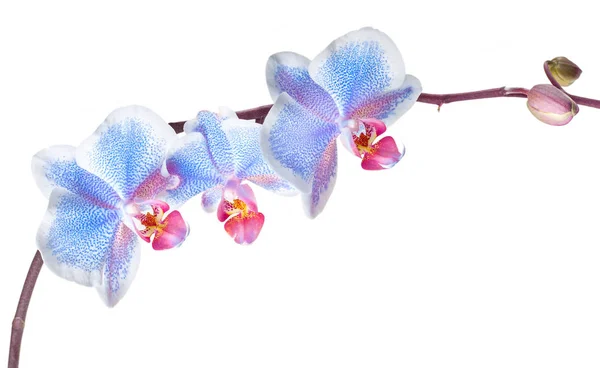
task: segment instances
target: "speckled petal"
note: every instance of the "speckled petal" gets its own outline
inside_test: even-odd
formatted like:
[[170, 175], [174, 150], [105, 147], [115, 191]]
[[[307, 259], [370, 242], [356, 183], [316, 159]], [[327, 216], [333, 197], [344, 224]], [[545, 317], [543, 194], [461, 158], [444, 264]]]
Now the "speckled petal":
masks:
[[117, 227], [112, 246], [109, 250], [102, 274], [102, 284], [95, 287], [98, 293], [107, 306], [114, 307], [123, 297], [129, 288], [137, 272], [140, 260], [141, 251], [139, 243], [135, 234], [122, 223]]
[[207, 212], [214, 212], [217, 208], [222, 196], [223, 188], [221, 185], [216, 186], [205, 191], [202, 195], [201, 201], [203, 210]]
[[422, 90], [420, 82], [417, 78], [411, 75], [407, 75], [401, 88], [384, 93], [370, 99], [357, 107], [350, 113], [351, 117], [355, 119], [372, 118], [383, 121], [388, 127], [411, 108], [416, 102]]
[[322, 212], [332, 192], [335, 185], [337, 174], [337, 148], [334, 139], [326, 148], [317, 167], [312, 184], [312, 190], [310, 193], [302, 195], [305, 213], [310, 218], [314, 218]]
[[382, 94], [401, 88], [405, 78], [405, 67], [399, 50], [390, 38], [382, 32], [371, 28], [364, 28], [345, 35], [332, 42], [327, 48], [312, 61], [308, 68], [311, 78], [331, 95], [337, 106], [340, 114], [345, 118], [350, 118], [353, 112]]
[[165, 168], [161, 167], [147, 177], [148, 178], [137, 187], [132, 197], [138, 200], [149, 200], [155, 198], [161, 194], [176, 183], [177, 183], [177, 179], [169, 175], [164, 175]]
[[62, 188], [52, 190], [48, 208], [37, 235], [37, 244], [46, 265], [56, 274], [66, 279], [88, 286], [97, 286], [102, 283], [104, 268], [107, 257], [115, 243], [123, 239], [118, 235], [121, 228], [121, 215], [119, 211], [98, 206], [91, 201], [70, 192]]
[[118, 194], [105, 182], [96, 176], [81, 168], [76, 164], [75, 157], [76, 148], [71, 146], [53, 146], [39, 152], [32, 158], [32, 170], [35, 181], [43, 194], [48, 198], [54, 189], [60, 187], [66, 189], [87, 199], [100, 206], [111, 208], [117, 208], [121, 200]]
[[191, 198], [208, 189], [223, 183], [223, 179], [210, 158], [205, 139], [201, 133], [189, 133], [177, 140], [173, 145], [167, 157], [166, 166], [168, 172], [176, 178], [177, 185], [166, 191], [165, 200], [173, 207], [177, 207], [181, 205]]
[[266, 73], [267, 82], [272, 99], [275, 101], [280, 94], [284, 92], [308, 109], [325, 120], [335, 122], [338, 116], [338, 110], [336, 104], [328, 93], [311, 79], [308, 70], [310, 60], [303, 56], [292, 52], [281, 52], [271, 56], [267, 62]]
[[76, 155], [77, 164], [84, 169], [96, 175], [109, 184], [125, 200], [131, 199], [139, 186], [162, 165], [171, 141], [175, 139], [176, 135], [166, 122], [149, 109], [139, 106], [130, 106], [114, 110], [91, 136], [87, 139], [77, 148]]
[[282, 93], [267, 116], [261, 130], [261, 147], [264, 157], [276, 173], [289, 182], [302, 192], [311, 193], [313, 178], [324, 153], [330, 143], [336, 139], [340, 132], [338, 125], [326, 122], [301, 105], [294, 101], [287, 93]]
[[[187, 134], [194, 133], [201, 133], [206, 140], [209, 156], [217, 169], [224, 177], [228, 177], [234, 173], [233, 150], [222, 127], [222, 117], [218, 114], [208, 111], [200, 111], [195, 120], [187, 121], [184, 126], [184, 130]], [[225, 115], [231, 114], [223, 110]]]
[[262, 126], [251, 121], [247, 121], [238, 119], [229, 119], [222, 122], [223, 130], [224, 130], [233, 150], [234, 155], [235, 175], [239, 180], [248, 180], [266, 189], [279, 194], [288, 195], [293, 195], [298, 192], [291, 184], [276, 174], [267, 163], [263, 156], [260, 145], [260, 134]]

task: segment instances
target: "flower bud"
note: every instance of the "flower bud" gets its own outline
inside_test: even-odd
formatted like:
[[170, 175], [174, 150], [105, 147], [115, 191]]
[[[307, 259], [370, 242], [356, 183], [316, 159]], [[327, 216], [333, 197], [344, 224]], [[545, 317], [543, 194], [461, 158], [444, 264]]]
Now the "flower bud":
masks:
[[564, 87], [570, 85], [576, 81], [580, 77], [582, 70], [574, 63], [565, 57], [557, 57], [548, 62], [548, 66], [550, 71], [552, 75], [559, 84]]
[[566, 93], [551, 85], [547, 84], [541, 84], [533, 87], [528, 93], [527, 105], [532, 114], [539, 120], [547, 124], [555, 126], [565, 125], [570, 122], [575, 115], [579, 112], [579, 107]]

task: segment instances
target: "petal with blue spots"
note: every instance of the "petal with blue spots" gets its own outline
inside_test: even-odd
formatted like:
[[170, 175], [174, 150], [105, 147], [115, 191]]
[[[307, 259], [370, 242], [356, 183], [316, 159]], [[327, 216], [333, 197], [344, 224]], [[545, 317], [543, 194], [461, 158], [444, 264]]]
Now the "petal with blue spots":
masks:
[[223, 129], [230, 143], [234, 153], [235, 177], [240, 180], [248, 180], [266, 189], [280, 194], [289, 195], [296, 194], [296, 189], [288, 182], [275, 173], [264, 159], [260, 145], [260, 134], [262, 126], [251, 121], [247, 121], [238, 119], [229, 119], [222, 122]]
[[264, 157], [278, 175], [287, 180], [301, 192], [308, 193], [312, 191], [312, 183], [315, 173], [323, 155], [330, 143], [336, 139], [340, 132], [337, 124], [332, 124], [315, 115], [309, 110], [293, 100], [287, 93], [282, 93], [265, 119], [261, 133], [261, 146]]
[[337, 176], [337, 147], [334, 139], [325, 149], [317, 166], [312, 184], [312, 189], [310, 193], [302, 194], [305, 212], [308, 217], [314, 218], [322, 212], [334, 188]]
[[339, 114], [336, 104], [328, 93], [320, 86], [313, 81], [308, 72], [308, 67], [311, 61], [304, 56], [291, 52], [283, 52], [272, 55], [267, 62], [266, 72], [267, 82], [272, 99], [275, 101], [281, 93], [285, 92], [296, 101], [322, 118], [329, 121], [335, 122]]
[[173, 207], [177, 207], [181, 205], [191, 198], [203, 192], [208, 189], [224, 183], [224, 179], [219, 172], [210, 158], [206, 140], [202, 134], [193, 132], [185, 135], [174, 143], [167, 157], [166, 166], [168, 173], [176, 178], [177, 183], [173, 188], [166, 191], [166, 196], [165, 200]]
[[371, 28], [364, 28], [345, 35], [332, 42], [328, 47], [313, 60], [309, 66], [309, 73], [313, 80], [331, 95], [337, 106], [341, 116], [348, 118], [359, 108], [382, 94], [402, 88], [405, 77], [405, 69], [401, 54], [391, 39], [384, 33]]
[[137, 235], [121, 222], [117, 228], [114, 234], [111, 247], [107, 255], [102, 274], [102, 285], [95, 286], [101, 298], [107, 306], [113, 307], [120, 301], [127, 291], [136, 274], [140, 260], [140, 256], [141, 250], [137, 239]]
[[139, 106], [130, 106], [114, 110], [92, 135], [77, 148], [76, 155], [76, 160], [79, 166], [96, 175], [112, 186], [119, 195], [125, 200], [131, 200], [140, 185], [162, 165], [169, 145], [176, 137], [174, 131], [157, 115], [149, 109]]
[[76, 148], [71, 146], [52, 146], [37, 153], [32, 160], [32, 170], [35, 181], [43, 194], [49, 198], [52, 191], [56, 188], [64, 188], [89, 200], [98, 205], [109, 208], [117, 208], [121, 200], [118, 194], [105, 182], [96, 176], [78, 166], [75, 159]]
[[355, 119], [370, 118], [376, 119], [382, 121], [388, 126], [392, 124], [415, 104], [422, 90], [420, 82], [417, 78], [411, 75], [407, 75], [401, 88], [384, 93], [363, 103], [351, 112], [351, 118]]
[[234, 173], [233, 155], [233, 149], [224, 132], [221, 123], [222, 119], [220, 115], [214, 113], [209, 111], [200, 111], [195, 120], [187, 121], [184, 127], [185, 134], [194, 133], [201, 133], [205, 138], [208, 149], [209, 158], [213, 161], [218, 171], [223, 175], [227, 177]]
[[118, 210], [101, 207], [89, 200], [61, 188], [52, 190], [48, 208], [37, 235], [37, 244], [45, 263], [53, 272], [66, 279], [88, 286], [97, 286], [102, 284], [104, 268], [107, 257], [115, 243], [115, 237], [121, 226], [121, 215]]
[[207, 212], [214, 212], [219, 204], [223, 195], [223, 185], [219, 185], [209, 189], [202, 193], [201, 202], [203, 210]]

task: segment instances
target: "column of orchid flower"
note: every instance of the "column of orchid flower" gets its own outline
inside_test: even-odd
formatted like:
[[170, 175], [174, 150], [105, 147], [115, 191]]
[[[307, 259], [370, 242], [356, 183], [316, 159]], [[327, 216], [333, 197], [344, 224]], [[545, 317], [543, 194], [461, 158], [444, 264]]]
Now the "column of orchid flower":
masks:
[[[581, 70], [567, 58], [557, 58], [545, 64], [545, 71], [552, 84], [537, 85], [530, 89], [505, 87], [466, 93], [439, 95], [421, 93], [421, 84], [415, 76], [407, 75], [400, 52], [388, 35], [371, 28], [365, 28], [338, 38], [312, 60], [291, 52], [278, 53], [269, 58], [266, 69], [267, 85], [275, 104], [237, 113], [223, 108], [218, 113], [200, 111], [195, 119], [170, 125], [146, 107], [132, 106], [116, 109], [80, 147], [54, 146], [35, 154], [32, 164], [34, 177], [41, 191], [50, 201], [37, 235], [37, 243], [43, 262], [36, 255], [26, 282], [13, 327], [9, 367], [17, 367], [22, 332], [29, 299], [42, 263], [62, 278], [96, 288], [104, 302], [112, 308], [125, 294], [135, 276], [141, 254], [139, 238], [157, 250], [171, 249], [180, 246], [189, 234], [189, 227], [177, 208], [194, 196], [201, 195], [201, 207], [208, 212], [217, 212], [217, 218], [237, 244], [249, 244], [257, 240], [266, 218], [260, 211], [250, 183], [282, 195], [300, 194], [305, 213], [313, 219], [323, 210], [333, 190], [337, 174], [337, 137], [346, 149], [359, 158], [364, 170], [391, 169], [404, 155], [404, 145], [390, 136], [381, 137], [389, 127], [418, 101], [438, 105], [452, 102], [495, 97], [525, 97], [532, 115], [550, 125], [566, 125], [578, 112], [578, 104], [600, 108], [600, 101], [571, 95], [563, 90], [580, 76]], [[265, 122], [261, 127], [240, 117]], [[174, 131], [186, 133], [179, 136]]]

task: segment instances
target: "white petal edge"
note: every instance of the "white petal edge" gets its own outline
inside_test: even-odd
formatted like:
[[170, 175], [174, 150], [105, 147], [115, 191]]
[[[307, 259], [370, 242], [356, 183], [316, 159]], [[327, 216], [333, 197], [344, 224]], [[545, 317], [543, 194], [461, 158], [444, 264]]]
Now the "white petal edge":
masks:
[[309, 73], [312, 79], [323, 88], [323, 83], [318, 76], [319, 71], [328, 59], [330, 55], [336, 51], [338, 47], [350, 42], [355, 42], [376, 41], [381, 45], [388, 59], [388, 64], [391, 70], [394, 70], [394, 74], [391, 84], [387, 87], [385, 91], [393, 90], [401, 87], [405, 79], [405, 65], [401, 54], [397, 46], [389, 36], [381, 31], [370, 27], [367, 27], [351, 32], [333, 41], [318, 55], [312, 61], [309, 66]]
[[42, 193], [46, 198], [50, 198], [51, 191], [58, 187], [48, 180], [46, 174], [46, 167], [48, 164], [58, 160], [68, 161], [70, 159], [74, 160], [76, 148], [74, 146], [64, 145], [55, 145], [42, 150], [35, 154], [32, 159], [31, 166], [33, 176], [35, 182]]
[[[105, 305], [111, 308], [115, 306], [124, 296], [130, 288], [131, 284], [137, 273], [139, 267], [141, 256], [141, 245], [137, 235], [133, 233], [135, 243], [133, 255], [129, 265], [127, 278], [121, 281], [121, 287], [117, 293], [110, 293], [108, 287], [108, 281], [106, 280], [106, 276], [103, 271], [101, 286], [97, 284], [95, 288]], [[130, 231], [133, 231], [128, 227], [124, 227]]]
[[293, 68], [299, 68], [308, 69], [310, 62], [310, 60], [304, 56], [293, 52], [280, 52], [270, 56], [267, 62], [266, 69], [266, 78], [268, 87], [272, 100], [275, 101], [282, 92], [279, 88], [278, 84], [275, 80], [275, 72], [278, 66], [281, 65]]
[[414, 91], [409, 98], [405, 100], [400, 104], [397, 107], [390, 115], [383, 120], [387, 127], [389, 127], [392, 125], [411, 108], [414, 106], [422, 92], [422, 86], [420, 80], [413, 75], [407, 74], [404, 82], [400, 89], [404, 89], [409, 87], [412, 87]]

